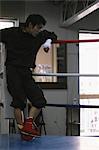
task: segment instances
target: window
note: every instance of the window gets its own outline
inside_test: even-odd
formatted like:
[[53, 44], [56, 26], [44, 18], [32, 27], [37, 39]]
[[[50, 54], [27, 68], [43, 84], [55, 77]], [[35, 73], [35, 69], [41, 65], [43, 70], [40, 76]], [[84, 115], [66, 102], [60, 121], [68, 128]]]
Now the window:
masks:
[[[79, 46], [79, 70], [80, 74], [99, 74], [99, 42], [93, 42], [91, 43], [80, 43]], [[80, 97], [80, 104], [83, 105], [99, 105], [99, 78], [97, 77], [79, 77]], [[99, 134], [99, 109], [95, 108], [82, 108], [80, 111], [80, 135], [83, 136], [98, 136]], [[93, 31], [87, 32], [88, 31], [80, 33], [79, 34], [79, 38], [80, 40], [87, 39], [99, 39], [99, 33], [94, 31], [92, 32]]]
[[19, 20], [15, 19], [11, 19], [7, 18], [9, 19], [5, 18], [0, 18], [0, 29], [9, 28], [9, 27], [18, 26], [19, 24]]

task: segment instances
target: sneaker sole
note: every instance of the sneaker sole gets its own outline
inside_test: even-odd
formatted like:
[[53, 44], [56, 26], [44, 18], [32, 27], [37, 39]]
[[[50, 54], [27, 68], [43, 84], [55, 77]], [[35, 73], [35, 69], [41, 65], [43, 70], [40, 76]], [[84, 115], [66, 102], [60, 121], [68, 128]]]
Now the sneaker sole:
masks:
[[24, 135], [30, 136], [35, 138], [36, 137], [40, 138], [39, 137], [41, 136], [37, 135], [33, 135], [33, 134], [22, 131], [20, 132]]

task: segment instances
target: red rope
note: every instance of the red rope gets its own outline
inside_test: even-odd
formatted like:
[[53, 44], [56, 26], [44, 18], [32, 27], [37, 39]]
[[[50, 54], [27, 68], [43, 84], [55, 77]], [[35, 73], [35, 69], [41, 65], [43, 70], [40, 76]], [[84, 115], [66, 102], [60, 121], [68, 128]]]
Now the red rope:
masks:
[[58, 40], [53, 43], [58, 43], [62, 44], [67, 43], [74, 43], [87, 42], [99, 42], [99, 39], [89, 39], [85, 40]]

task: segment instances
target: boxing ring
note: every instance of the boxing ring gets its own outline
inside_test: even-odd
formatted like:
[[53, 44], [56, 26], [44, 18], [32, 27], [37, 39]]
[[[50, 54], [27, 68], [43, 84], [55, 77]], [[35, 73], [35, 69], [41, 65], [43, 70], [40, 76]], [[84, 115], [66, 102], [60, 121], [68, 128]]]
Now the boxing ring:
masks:
[[21, 141], [19, 135], [14, 134], [12, 135], [0, 135], [0, 150], [98, 150], [99, 148], [99, 141], [98, 137], [86, 137], [70, 136], [42, 136], [39, 138], [33, 140], [29, 142], [25, 141]]
[[[39, 138], [33, 139], [33, 140], [28, 142], [26, 141], [22, 141], [19, 134], [1, 134], [0, 137], [0, 150], [98, 150], [99, 148], [99, 141], [98, 136], [92, 136], [94, 137], [88, 136], [53, 136], [43, 135]], [[49, 73], [43, 74], [39, 73], [41, 74], [35, 74], [33, 75], [40, 76], [63, 76], [68, 77], [66, 76], [73, 77], [80, 77], [78, 76], [87, 77], [99, 77], [99, 74], [88, 74], [70, 73]], [[47, 107], [62, 107], [71, 109], [73, 108], [77, 109], [84, 108], [99, 108], [99, 106], [95, 105], [82, 105], [78, 104], [76, 105], [66, 104], [67, 105], [61, 104], [47, 104]], [[99, 39], [96, 39], [92, 40], [72, 40], [74, 41], [68, 40], [57, 40], [56, 43], [71, 43], [88, 42], [99, 42]]]

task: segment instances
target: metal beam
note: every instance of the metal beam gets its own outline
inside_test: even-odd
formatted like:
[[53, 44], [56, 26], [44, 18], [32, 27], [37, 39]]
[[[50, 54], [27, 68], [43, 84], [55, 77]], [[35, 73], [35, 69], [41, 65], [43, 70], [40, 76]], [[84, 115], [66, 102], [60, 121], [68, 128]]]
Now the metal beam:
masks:
[[99, 9], [99, 0], [96, 0], [96, 1], [81, 11], [77, 13], [65, 21], [63, 21], [63, 23], [59, 26], [63, 27], [67, 27], [80, 20], [88, 15], [98, 9]]

